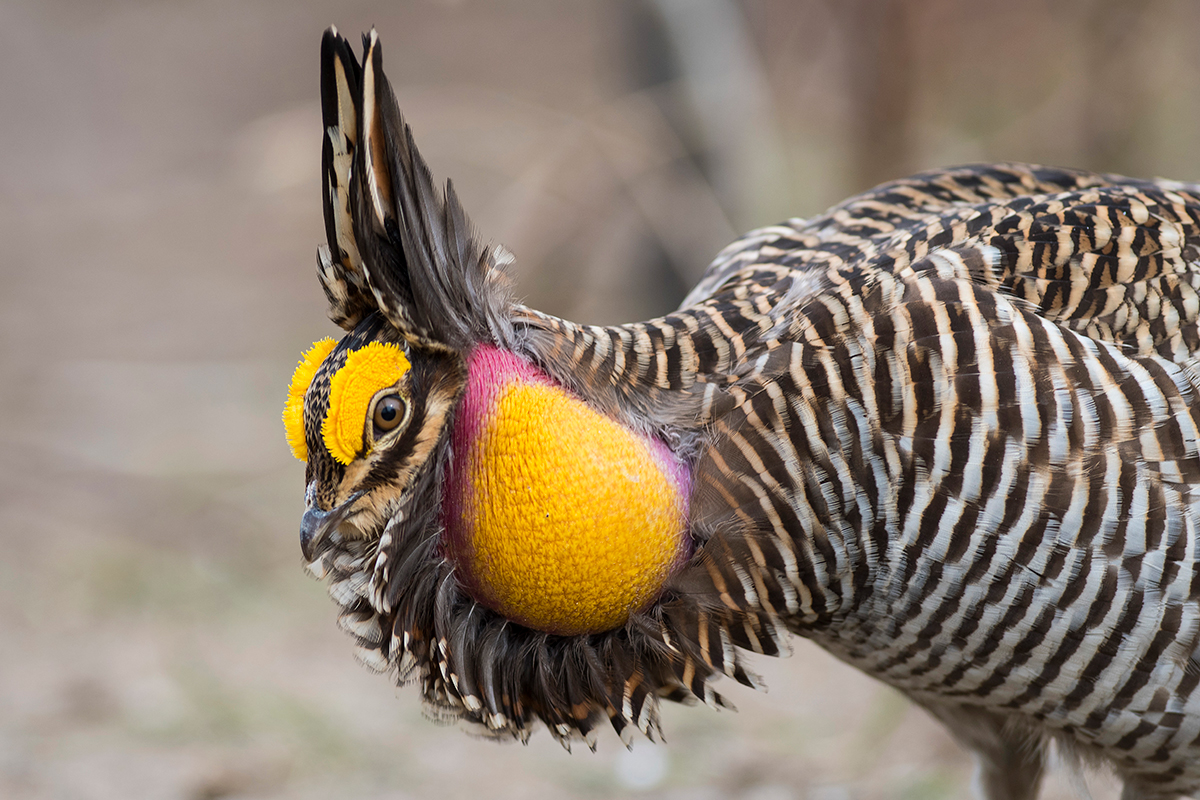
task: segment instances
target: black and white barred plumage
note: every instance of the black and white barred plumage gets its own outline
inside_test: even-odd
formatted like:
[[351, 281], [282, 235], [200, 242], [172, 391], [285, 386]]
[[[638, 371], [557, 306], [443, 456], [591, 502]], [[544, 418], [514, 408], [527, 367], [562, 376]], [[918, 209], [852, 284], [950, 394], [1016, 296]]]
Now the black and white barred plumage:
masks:
[[[404, 342], [419, 389], [411, 437], [384, 473], [354, 475], [309, 443], [305, 556], [315, 574], [325, 578], [366, 663], [418, 682], [436, 710], [523, 739], [540, 720], [559, 738], [593, 740], [598, 723], [655, 734], [658, 698], [721, 703], [711, 684], [721, 673], [754, 686], [744, 653], [778, 654], [790, 633], [802, 635], [921, 703], [980, 757], [982, 788], [990, 800], [1034, 797], [1049, 740], [1113, 763], [1131, 800], [1200, 793], [1200, 448], [1200, 187], [1014, 164], [942, 169], [881, 186], [816, 217], [753, 231], [724, 250], [678, 311], [648, 322], [606, 327], [577, 325], [515, 304], [502, 288], [501, 252], [478, 247], [452, 192], [437, 193], [382, 76], [380, 48], [372, 33], [361, 68], [344, 40], [331, 30], [324, 48], [327, 250], [319, 264], [333, 319], [351, 332], [312, 382], [307, 409], [319, 424], [329, 377], [357, 342]], [[461, 353], [482, 342], [517, 353], [608, 416], [664, 441], [690, 467], [692, 556], [653, 604], [613, 631], [562, 637], [523, 628], [471, 599], [441, 548], [440, 489], [452, 453], [447, 442], [464, 379]]]

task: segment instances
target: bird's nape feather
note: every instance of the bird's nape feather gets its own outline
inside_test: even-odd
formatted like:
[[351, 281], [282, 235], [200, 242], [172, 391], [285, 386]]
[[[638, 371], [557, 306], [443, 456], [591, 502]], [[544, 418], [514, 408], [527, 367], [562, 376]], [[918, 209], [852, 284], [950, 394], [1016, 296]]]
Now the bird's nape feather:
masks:
[[358, 155], [353, 162], [351, 205], [355, 237], [362, 254], [367, 280], [379, 309], [413, 345], [460, 351], [483, 339], [505, 344], [511, 340], [511, 303], [501, 271], [502, 262], [495, 250], [481, 246], [451, 184], [439, 193], [405, 123], [382, 67], [382, 49], [374, 32], [364, 39], [361, 98], [356, 105], [360, 111]]
[[351, 166], [358, 147], [362, 76], [360, 67], [347, 42], [332, 27], [323, 35], [321, 53], [322, 155], [322, 203], [326, 232], [326, 246], [318, 249], [318, 276], [329, 303], [329, 313], [332, 320], [345, 330], [352, 331], [376, 306], [368, 287], [354, 232], [350, 204]]

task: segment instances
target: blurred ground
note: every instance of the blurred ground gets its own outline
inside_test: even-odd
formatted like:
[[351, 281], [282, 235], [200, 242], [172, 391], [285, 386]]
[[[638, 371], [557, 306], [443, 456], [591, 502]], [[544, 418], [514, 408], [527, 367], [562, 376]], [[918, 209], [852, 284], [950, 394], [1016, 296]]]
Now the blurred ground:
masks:
[[[314, 249], [323, 236], [319, 200], [318, 40], [330, 22], [351, 34], [378, 25], [392, 82], [436, 175], [451, 176], [480, 230], [517, 253], [517, 285], [531, 305], [589, 323], [631, 320], [671, 309], [717, 249], [743, 229], [817, 211], [857, 190], [916, 169], [972, 160], [1011, 159], [1200, 180], [1200, 150], [1194, 143], [1200, 107], [1200, 6], [1177, 1], [952, 3], [947, 0], [635, 0], [399, 2], [2, 0], [0, 21], [0, 429], [0, 798], [149, 798], [662, 797], [847, 800], [961, 797], [970, 764], [933, 723], [894, 694], [801, 642], [793, 659], [760, 663], [772, 693], [731, 692], [740, 714], [669, 708], [666, 747], [625, 750], [610, 736], [596, 754], [567, 755], [543, 735], [526, 748], [480, 742], [423, 720], [416, 697], [355, 664], [322, 587], [302, 574], [297, 544], [303, 473], [286, 448], [278, 415], [295, 358], [313, 340], [333, 333], [314, 274]], [[1069, 776], [1057, 773], [1046, 796], [1075, 797]], [[1110, 780], [1089, 775], [1094, 797], [1116, 797]]]

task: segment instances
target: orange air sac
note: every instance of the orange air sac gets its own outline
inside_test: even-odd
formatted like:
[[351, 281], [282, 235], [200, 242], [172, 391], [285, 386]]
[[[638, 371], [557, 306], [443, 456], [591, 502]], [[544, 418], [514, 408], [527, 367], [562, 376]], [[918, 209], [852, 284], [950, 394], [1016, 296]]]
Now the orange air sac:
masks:
[[443, 504], [443, 551], [455, 566], [461, 585], [478, 601], [506, 617], [534, 629], [565, 635], [599, 632], [621, 626], [631, 613], [653, 603], [669, 576], [689, 557], [691, 548], [687, 530], [687, 499], [690, 487], [687, 471], [662, 442], [632, 431], [595, 410], [532, 365], [505, 351], [483, 345], [470, 356], [468, 386], [454, 422], [452, 457]]

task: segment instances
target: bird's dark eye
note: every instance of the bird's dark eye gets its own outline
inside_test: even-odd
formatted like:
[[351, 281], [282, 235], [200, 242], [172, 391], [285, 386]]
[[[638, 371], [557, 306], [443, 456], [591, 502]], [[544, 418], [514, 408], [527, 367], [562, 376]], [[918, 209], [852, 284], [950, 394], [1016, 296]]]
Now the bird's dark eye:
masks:
[[376, 405], [373, 418], [373, 424], [379, 431], [389, 431], [395, 429], [403, 419], [405, 409], [403, 400], [398, 395], [391, 395], [381, 399]]

